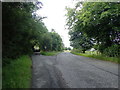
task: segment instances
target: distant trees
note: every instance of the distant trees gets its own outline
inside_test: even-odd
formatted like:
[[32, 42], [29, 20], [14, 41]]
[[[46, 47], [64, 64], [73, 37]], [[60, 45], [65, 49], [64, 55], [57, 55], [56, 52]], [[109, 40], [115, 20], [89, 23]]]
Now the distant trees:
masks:
[[68, 13], [66, 14], [67, 18], [67, 24], [69, 27], [69, 33], [71, 37], [70, 39], [71, 43], [71, 47], [72, 46], [75, 48], [79, 48], [83, 50], [89, 49], [90, 48], [94, 46], [92, 45], [96, 45], [96, 49], [100, 51], [102, 53], [107, 55], [108, 56], [120, 56], [120, 17], [120, 3], [118, 2], [83, 2], [85, 3], [78, 2], [75, 7], [76, 8], [66, 8], [66, 9]]
[[55, 32], [51, 32], [52, 44], [52, 50], [56, 51], [60, 51], [64, 48], [63, 47], [62, 39], [59, 34]]
[[43, 36], [42, 48], [41, 49], [45, 51], [61, 51], [63, 49], [63, 45], [62, 40], [59, 34], [54, 31], [53, 33], [53, 31], [51, 32], [45, 33]]
[[[55, 50], [62, 50], [62, 40], [60, 36], [55, 32], [48, 32], [48, 30], [42, 21], [42, 17], [38, 16], [35, 12], [36, 12], [36, 10], [41, 8], [42, 4], [41, 2], [37, 2], [34, 4], [31, 2], [25, 2], [27, 3], [19, 2], [3, 2], [2, 5], [2, 30], [2, 44], [3, 54], [2, 52], [3, 58], [6, 58], [13, 58], [13, 59], [25, 54], [31, 54], [34, 47], [35, 46], [39, 46], [40, 50], [48, 50], [46, 51]], [[3, 63], [7, 62], [3, 59]]]
[[84, 54], [85, 52], [85, 51], [91, 48], [92, 48], [93, 44], [93, 43], [92, 39], [89, 38], [84, 34], [80, 32], [76, 32], [72, 31], [74, 32], [70, 31], [69, 33], [71, 36], [70, 41], [71, 41], [70, 45], [75, 48], [78, 49], [80, 49]]
[[69, 47], [64, 47], [64, 50], [71, 50], [71, 48]]

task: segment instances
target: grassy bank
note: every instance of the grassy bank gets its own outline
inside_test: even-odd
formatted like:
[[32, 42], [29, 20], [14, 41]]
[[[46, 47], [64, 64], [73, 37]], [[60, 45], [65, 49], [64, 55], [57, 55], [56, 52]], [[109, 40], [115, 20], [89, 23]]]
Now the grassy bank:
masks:
[[3, 78], [2, 82], [3, 80], [2, 84], [3, 88], [30, 88], [31, 80], [31, 74], [32, 76], [31, 72], [31, 68], [32, 62], [29, 56], [23, 56], [19, 58], [15, 60], [14, 60], [9, 64], [4, 67], [3, 68], [3, 75], [2, 80]]
[[53, 56], [58, 54], [62, 52], [60, 51], [51, 51], [47, 52], [44, 51], [40, 52], [42, 55], [49, 56]]
[[71, 53], [76, 55], [88, 57], [97, 59], [102, 60], [109, 61], [117, 63], [120, 63], [119, 58], [115, 57], [108, 57], [104, 55], [94, 54], [90, 54], [90, 52], [82, 53], [74, 52], [72, 51]]

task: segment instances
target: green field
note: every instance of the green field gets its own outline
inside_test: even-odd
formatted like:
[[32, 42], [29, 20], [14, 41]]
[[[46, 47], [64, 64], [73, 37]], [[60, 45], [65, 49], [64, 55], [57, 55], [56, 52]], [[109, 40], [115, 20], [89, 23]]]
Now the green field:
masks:
[[49, 56], [53, 56], [58, 54], [62, 52], [60, 51], [51, 51], [47, 52], [44, 51], [40, 52], [42, 55]]
[[30, 88], [31, 86], [31, 78], [32, 74], [31, 73], [31, 69], [32, 61], [29, 56], [23, 56], [19, 58], [15, 60], [14, 60], [9, 64], [4, 67], [3, 68], [3, 72], [2, 77], [3, 75], [2, 79], [3, 79], [2, 83], [2, 87], [5, 88]]
[[117, 63], [120, 63], [119, 58], [115, 57], [108, 57], [104, 55], [100, 54], [99, 54], [95, 51], [96, 52], [88, 51], [84, 52], [86, 53], [80, 53], [72, 51], [70, 52], [73, 54], [83, 56], [97, 59], [102, 60], [109, 61]]

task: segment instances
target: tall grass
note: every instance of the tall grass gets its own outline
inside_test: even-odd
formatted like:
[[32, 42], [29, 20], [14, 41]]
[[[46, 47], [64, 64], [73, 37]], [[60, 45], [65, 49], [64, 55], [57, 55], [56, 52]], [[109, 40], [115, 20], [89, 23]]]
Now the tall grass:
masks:
[[120, 59], [117, 57], [109, 57], [102, 54], [98, 53], [95, 51], [96, 52], [92, 51], [86, 51], [86, 53], [80, 53], [73, 51], [70, 52], [73, 53], [73, 54], [83, 56], [97, 59], [102, 60], [109, 61], [117, 63], [120, 63]]
[[31, 74], [32, 76], [31, 72], [31, 68], [32, 62], [29, 56], [23, 56], [19, 58], [15, 60], [14, 60], [9, 64], [4, 67], [3, 68], [3, 72], [2, 76], [3, 74], [2, 81], [3, 81], [2, 84], [2, 88], [30, 88], [31, 80]]

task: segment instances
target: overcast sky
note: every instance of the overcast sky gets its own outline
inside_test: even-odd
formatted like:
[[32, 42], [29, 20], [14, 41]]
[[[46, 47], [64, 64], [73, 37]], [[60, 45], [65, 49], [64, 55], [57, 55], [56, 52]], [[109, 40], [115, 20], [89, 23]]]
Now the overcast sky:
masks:
[[70, 47], [70, 45], [68, 31], [69, 30], [65, 29], [66, 19], [65, 15], [66, 13], [65, 7], [67, 6], [72, 7], [74, 6], [75, 2], [74, 0], [42, 0], [40, 1], [44, 4], [43, 5], [42, 9], [38, 10], [37, 13], [42, 16], [46, 16], [47, 18], [43, 20], [43, 21], [50, 32], [52, 30], [50, 29], [55, 29], [55, 30], [62, 38], [63, 42], [66, 47]]

